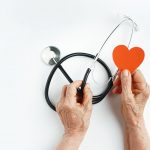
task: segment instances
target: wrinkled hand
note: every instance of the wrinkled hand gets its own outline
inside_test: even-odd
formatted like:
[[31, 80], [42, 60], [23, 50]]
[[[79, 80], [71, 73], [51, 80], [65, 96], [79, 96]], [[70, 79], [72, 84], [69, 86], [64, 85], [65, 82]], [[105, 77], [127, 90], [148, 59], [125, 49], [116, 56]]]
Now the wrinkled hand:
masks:
[[129, 71], [127, 70], [125, 70], [119, 74], [117, 79], [114, 82], [114, 89], [111, 91], [116, 94], [121, 94], [122, 114], [125, 121], [126, 125], [137, 125], [142, 119], [143, 121], [143, 114], [145, 106], [146, 103], [150, 94], [150, 89], [144, 78], [142, 74], [139, 70], [136, 71], [131, 75]]
[[[67, 135], [75, 135], [73, 134], [83, 135], [85, 134], [88, 128], [90, 120], [90, 118], [92, 110], [92, 94], [90, 88], [88, 84], [86, 85], [83, 91], [83, 96], [82, 98], [77, 95], [77, 88], [81, 86], [82, 81], [75, 81], [69, 85], [65, 85], [62, 90], [61, 98], [58, 104], [56, 109], [64, 126], [66, 136]], [[78, 102], [80, 101], [81, 103]]]

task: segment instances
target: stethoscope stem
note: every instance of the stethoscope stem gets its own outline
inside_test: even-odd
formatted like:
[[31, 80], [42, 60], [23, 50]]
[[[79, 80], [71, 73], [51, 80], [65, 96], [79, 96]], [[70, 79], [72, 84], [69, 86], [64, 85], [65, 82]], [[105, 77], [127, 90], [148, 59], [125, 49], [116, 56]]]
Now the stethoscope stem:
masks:
[[[81, 87], [77, 88], [77, 92], [81, 95], [84, 93], [82, 92], [85, 86], [87, 79], [90, 72], [88, 69], [88, 71], [89, 73], [86, 75], [85, 73], [84, 79], [82, 83]], [[71, 78], [62, 66], [60, 63], [58, 66], [59, 69], [66, 78], [70, 84], [71, 82], [72, 84], [73, 80]], [[57, 63], [55, 59], [53, 57], [53, 61], [56, 63]]]
[[[69, 82], [70, 83], [74, 82], [73, 81], [71, 78], [62, 66], [61, 63], [58, 67], [59, 69]], [[57, 60], [56, 62], [55, 58], [53, 58], [54, 63], [57, 64]]]
[[[88, 68], [85, 75], [81, 85], [81, 87], [77, 88], [78, 95], [79, 93], [81, 97], [83, 94], [83, 90], [86, 84], [88, 77], [89, 74], [91, 70]], [[63, 65], [59, 65], [58, 67], [59, 69], [63, 74], [69, 82], [70, 83], [74, 82], [73, 81], [67, 73], [62, 66]]]
[[63, 65], [59, 65], [58, 67], [59, 69], [63, 74], [69, 82], [70, 83], [74, 82], [73, 81], [67, 73], [62, 66]]

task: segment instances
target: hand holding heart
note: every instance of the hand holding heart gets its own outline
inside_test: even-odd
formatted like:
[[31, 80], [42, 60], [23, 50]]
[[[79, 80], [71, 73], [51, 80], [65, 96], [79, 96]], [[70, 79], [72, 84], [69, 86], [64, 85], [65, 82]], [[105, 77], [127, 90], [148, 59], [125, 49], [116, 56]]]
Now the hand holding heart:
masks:
[[150, 140], [145, 127], [144, 122], [144, 117], [143, 115], [145, 106], [148, 100], [150, 93], [150, 88], [145, 79], [143, 75], [140, 71], [135, 69], [142, 63], [142, 62], [144, 58], [144, 52], [141, 48], [135, 47], [130, 49], [130, 52], [127, 47], [123, 45], [122, 45], [115, 47], [113, 54], [113, 58], [115, 63], [119, 69], [118, 75], [113, 84], [113, 88], [112, 93], [116, 94], [120, 94], [121, 110], [122, 116], [125, 124], [126, 142], [125, 149], [143, 150], [150, 149]]
[[123, 45], [119, 45], [114, 49], [113, 54], [113, 58], [115, 63], [119, 69], [118, 75], [114, 82], [114, 87], [113, 85], [112, 93], [117, 94], [121, 94], [122, 114], [124, 119], [127, 126], [132, 126], [137, 125], [139, 121], [143, 121], [143, 114], [144, 108], [150, 94], [150, 88], [147, 83], [143, 75], [140, 71], [135, 69], [142, 63], [142, 62], [144, 58], [144, 52], [141, 48], [135, 47], [130, 49], [130, 52], [127, 47]]

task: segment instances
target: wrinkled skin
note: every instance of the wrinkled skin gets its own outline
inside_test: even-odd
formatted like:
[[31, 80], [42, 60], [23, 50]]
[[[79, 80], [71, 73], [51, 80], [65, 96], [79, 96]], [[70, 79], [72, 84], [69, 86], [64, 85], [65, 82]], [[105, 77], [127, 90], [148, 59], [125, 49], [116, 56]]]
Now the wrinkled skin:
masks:
[[137, 125], [138, 122], [143, 118], [143, 114], [146, 103], [149, 97], [150, 91], [150, 89], [144, 78], [144, 77], [140, 71], [138, 70], [131, 75], [130, 72], [127, 71], [127, 76], [125, 76], [122, 74], [120, 74], [118, 78], [115, 80], [114, 84], [114, 88], [112, 92], [117, 94], [121, 94], [121, 101], [122, 107], [121, 109], [124, 120], [125, 121], [127, 125]]
[[[125, 150], [150, 150], [150, 140], [146, 129], [144, 123], [144, 119], [143, 115], [144, 109], [150, 93], [150, 89], [143, 76], [140, 71], [136, 71], [131, 74], [128, 70], [124, 70], [118, 74], [118, 78], [114, 82], [114, 87], [112, 91], [115, 94], [119, 94], [121, 103], [121, 110], [123, 118], [125, 125]], [[64, 126], [64, 134], [62, 139], [60, 143], [57, 147], [57, 150], [77, 150], [84, 137], [89, 125], [92, 109], [92, 93], [88, 84], [84, 87], [83, 97], [77, 96], [77, 88], [81, 86], [82, 81], [76, 81], [69, 85], [64, 86], [62, 92], [60, 101], [57, 106], [57, 111]]]
[[150, 89], [144, 78], [143, 74], [138, 70], [136, 71], [131, 75], [129, 71], [126, 70], [121, 73], [119, 73], [118, 78], [115, 80], [114, 85], [114, 89], [111, 91], [115, 94], [121, 94], [121, 106], [122, 104], [121, 110], [122, 114], [125, 124], [126, 129], [125, 130], [125, 149], [128, 150], [150, 150], [150, 140], [148, 136], [147, 132], [145, 128], [143, 114], [145, 106], [150, 94]]
[[[64, 134], [62, 142], [60, 144], [57, 149], [60, 150], [71, 150], [78, 149], [79, 145], [81, 142], [89, 126], [92, 109], [92, 93], [90, 89], [89, 85], [86, 85], [83, 92], [83, 97], [77, 95], [77, 88], [81, 86], [82, 81], [75, 81], [75, 82], [67, 86], [67, 85], [64, 86], [62, 90], [61, 98], [57, 106], [57, 111], [64, 126], [65, 133]], [[65, 142], [63, 141], [67, 141], [67, 147], [65, 146]]]

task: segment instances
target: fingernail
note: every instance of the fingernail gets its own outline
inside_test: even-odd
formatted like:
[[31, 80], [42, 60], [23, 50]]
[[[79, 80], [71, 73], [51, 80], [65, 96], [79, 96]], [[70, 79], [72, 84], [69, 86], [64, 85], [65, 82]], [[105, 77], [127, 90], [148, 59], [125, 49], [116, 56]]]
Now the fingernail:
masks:
[[128, 70], [124, 70], [122, 73], [123, 77], [127, 77], [129, 75]]

